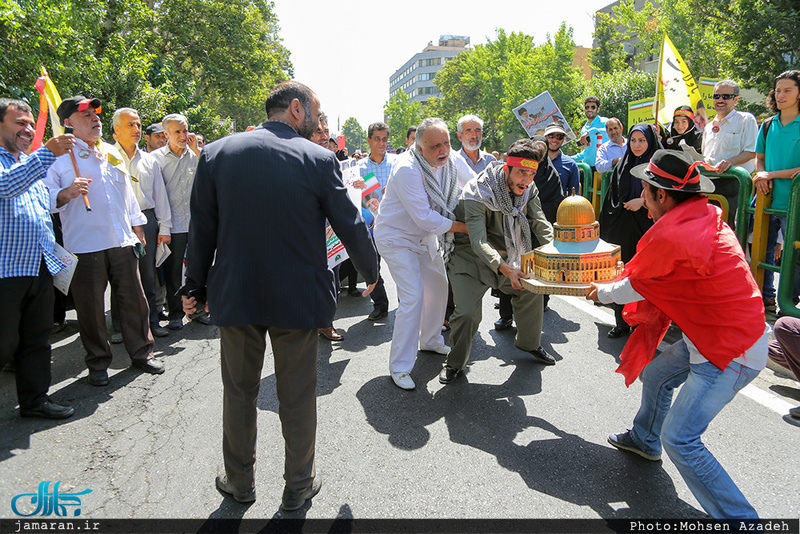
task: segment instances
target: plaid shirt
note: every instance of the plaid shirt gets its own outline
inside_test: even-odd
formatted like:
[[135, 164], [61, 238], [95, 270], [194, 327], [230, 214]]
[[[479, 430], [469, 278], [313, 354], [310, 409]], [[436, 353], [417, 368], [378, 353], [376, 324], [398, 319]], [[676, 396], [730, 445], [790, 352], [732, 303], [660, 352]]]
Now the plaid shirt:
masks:
[[55, 160], [54, 153], [43, 147], [29, 156], [21, 152], [19, 163], [11, 153], [0, 146], [0, 278], [31, 276], [38, 276], [43, 256], [50, 274], [55, 274], [65, 266], [54, 255], [55, 238], [49, 211], [49, 192], [42, 182], [47, 170]]

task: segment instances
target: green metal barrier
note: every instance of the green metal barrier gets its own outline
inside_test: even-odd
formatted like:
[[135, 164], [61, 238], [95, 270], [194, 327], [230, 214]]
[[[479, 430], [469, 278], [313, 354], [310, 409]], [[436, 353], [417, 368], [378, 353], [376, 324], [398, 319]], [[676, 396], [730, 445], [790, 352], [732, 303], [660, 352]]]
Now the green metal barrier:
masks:
[[740, 185], [738, 206], [736, 220], [736, 236], [745, 251], [747, 247], [747, 243], [749, 224], [749, 215], [753, 213], [753, 210], [748, 211], [753, 188], [752, 180], [750, 175], [743, 167], [735, 166], [722, 173], [718, 173], [699, 167], [698, 168], [702, 174], [711, 178], [734, 178], [738, 179]]
[[784, 315], [800, 318], [800, 310], [795, 305], [792, 299], [792, 295], [796, 269], [797, 251], [800, 246], [800, 206], [800, 172], [793, 177], [788, 203], [787, 217], [778, 291], [778, 304]]
[[591, 177], [591, 168], [588, 164], [581, 162], [577, 163], [582, 179], [581, 181], [582, 187], [581, 195], [591, 202], [592, 200], [593, 187]]

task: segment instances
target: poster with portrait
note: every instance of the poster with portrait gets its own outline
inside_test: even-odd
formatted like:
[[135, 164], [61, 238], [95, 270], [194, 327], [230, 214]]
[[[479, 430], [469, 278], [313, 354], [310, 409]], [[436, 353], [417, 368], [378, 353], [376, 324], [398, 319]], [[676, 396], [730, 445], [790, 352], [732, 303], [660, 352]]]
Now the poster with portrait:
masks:
[[[350, 199], [357, 208], [361, 208], [362, 191], [353, 186], [354, 182], [361, 179], [358, 168], [358, 161], [351, 158], [340, 162], [339, 161], [342, 174], [342, 179]], [[328, 268], [331, 269], [349, 257], [344, 246], [336, 235], [331, 226], [326, 221], [326, 236]]]
[[562, 127], [566, 133], [565, 143], [573, 141], [576, 137], [563, 115], [551, 96], [548, 90], [527, 101], [513, 109], [512, 111], [529, 136], [538, 135], [544, 135], [545, 128], [550, 124], [555, 123]]

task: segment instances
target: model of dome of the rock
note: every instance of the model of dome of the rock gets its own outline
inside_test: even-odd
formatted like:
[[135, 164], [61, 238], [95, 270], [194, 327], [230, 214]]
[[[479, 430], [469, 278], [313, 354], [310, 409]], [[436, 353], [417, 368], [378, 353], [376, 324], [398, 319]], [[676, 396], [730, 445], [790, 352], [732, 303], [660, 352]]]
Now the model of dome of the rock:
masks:
[[594, 211], [590, 202], [582, 196], [573, 195], [563, 200], [557, 211], [557, 221], [554, 227], [554, 241], [537, 248], [532, 252], [522, 256], [521, 270], [532, 275], [531, 278], [522, 280], [524, 288], [539, 293], [585, 296], [590, 290], [590, 282], [608, 282], [613, 280], [622, 272], [621, 251], [619, 246], [607, 243], [599, 238], [599, 224], [595, 219]]

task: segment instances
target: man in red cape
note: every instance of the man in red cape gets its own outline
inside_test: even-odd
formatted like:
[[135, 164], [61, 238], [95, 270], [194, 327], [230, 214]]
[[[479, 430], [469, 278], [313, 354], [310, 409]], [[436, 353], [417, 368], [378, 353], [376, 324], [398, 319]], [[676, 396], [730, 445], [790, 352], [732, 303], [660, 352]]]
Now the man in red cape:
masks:
[[[609, 436], [609, 444], [653, 461], [660, 461], [662, 445], [704, 510], [714, 518], [758, 518], [755, 510], [700, 439], [712, 419], [766, 366], [769, 328], [765, 321], [762, 297], [734, 234], [721, 215], [703, 194], [715, 190], [711, 181], [700, 174], [689, 158], [675, 151], [658, 150], [649, 163], [634, 168], [631, 173], [644, 181], [642, 197], [655, 224], [638, 243], [636, 255], [631, 259], [617, 282], [595, 285], [587, 298], [599, 302], [625, 304], [624, 317], [635, 329], [623, 351], [619, 368], [628, 386], [641, 374], [643, 384], [642, 401], [631, 431]], [[684, 338], [653, 357], [672, 320], [681, 330]], [[673, 390], [682, 385], [681, 389], [672, 405]]]

